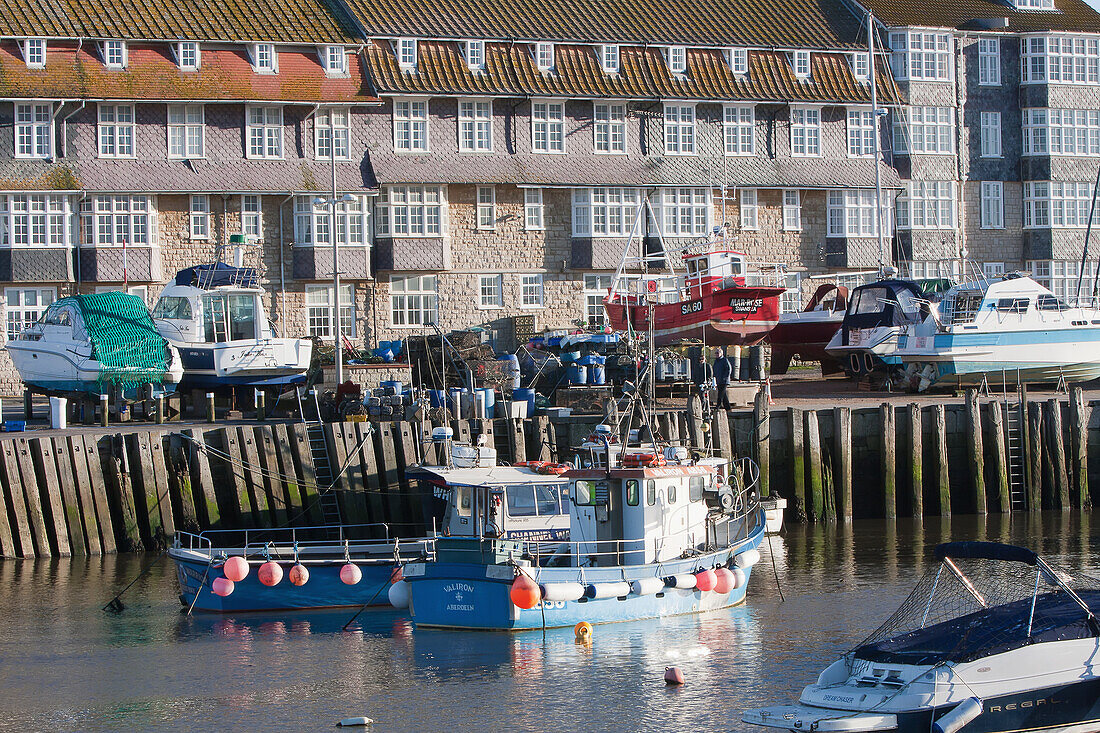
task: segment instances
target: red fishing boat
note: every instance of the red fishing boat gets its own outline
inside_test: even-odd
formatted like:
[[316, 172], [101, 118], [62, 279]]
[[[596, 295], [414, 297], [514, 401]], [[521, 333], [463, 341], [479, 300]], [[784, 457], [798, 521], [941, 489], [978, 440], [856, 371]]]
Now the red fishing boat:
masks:
[[776, 327], [768, 335], [768, 341], [772, 347], [771, 374], [781, 375], [786, 373], [794, 356], [798, 355], [802, 361], [820, 361], [824, 374], [842, 371], [839, 363], [825, 352], [825, 347], [841, 325], [847, 306], [848, 288], [830, 283], [826, 283], [819, 286], [813, 297], [802, 311], [782, 314]]

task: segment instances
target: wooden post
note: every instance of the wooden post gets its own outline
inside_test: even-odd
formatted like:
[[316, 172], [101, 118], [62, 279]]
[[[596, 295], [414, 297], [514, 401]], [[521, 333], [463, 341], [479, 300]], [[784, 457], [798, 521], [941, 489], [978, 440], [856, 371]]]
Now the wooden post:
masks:
[[508, 418], [504, 421], [506, 424], [507, 438], [509, 449], [512, 455], [512, 462], [514, 463], [527, 460], [524, 430], [524, 421], [519, 418]]
[[72, 458], [72, 446], [67, 438], [53, 437], [52, 444], [57, 480], [62, 488], [62, 495], [65, 503], [66, 521], [69, 528], [71, 544], [74, 555], [102, 555], [94, 508], [87, 482], [78, 482], [74, 473]]
[[198, 491], [194, 492], [195, 501], [204, 509], [200, 514], [200, 520], [205, 522], [205, 527], [210, 528], [219, 526], [221, 521], [221, 513], [219, 507], [208, 455], [206, 451], [206, 443], [204, 431], [196, 429], [187, 429], [182, 432], [188, 439], [183, 449], [190, 457], [192, 484], [192, 488], [198, 483]]
[[[288, 506], [286, 494], [283, 490], [283, 481], [279, 478], [281, 473], [276, 452], [272, 426], [262, 425], [253, 427], [258, 452], [260, 465], [264, 470], [264, 483], [273, 516], [274, 526], [279, 527], [287, 526], [292, 507]], [[262, 391], [257, 394], [263, 395]]]
[[996, 475], [999, 511], [1006, 514], [1011, 512], [1010, 490], [1008, 468], [1008, 460], [1001, 405], [999, 401], [993, 399], [989, 404], [992, 435], [994, 441], [993, 456], [995, 464], [994, 469]]
[[109, 396], [106, 394], [100, 394], [100, 423], [101, 427], [108, 427], [109, 419]]
[[[6, 490], [0, 490], [0, 556], [7, 558], [16, 558], [19, 554], [19, 548], [8, 519], [8, 506], [10, 505], [9, 494]], [[13, 513], [16, 511], [13, 506]]]
[[26, 388], [23, 395], [24, 401], [24, 420], [28, 422], [33, 419], [33, 394], [29, 388]]
[[1027, 403], [1028, 418], [1029, 456], [1030, 475], [1029, 480], [1029, 511], [1037, 512], [1042, 510], [1042, 486], [1043, 442], [1042, 438], [1043, 420], [1041, 403]]
[[824, 518], [823, 473], [818, 417], [816, 410], [811, 409], [804, 412], [805, 422], [806, 456], [808, 463], [808, 486], [810, 494], [810, 514], [812, 521], [821, 522]]
[[317, 479], [305, 423], [298, 422], [288, 427], [288, 435], [296, 463], [300, 469], [302, 501], [310, 524], [319, 525], [324, 521], [322, 510], [319, 501], [319, 490], [326, 488], [317, 486]]
[[1066, 466], [1062, 425], [1061, 403], [1056, 397], [1047, 401], [1048, 444], [1054, 480], [1054, 488], [1057, 496], [1058, 508], [1068, 512], [1071, 508], [1069, 493], [1069, 481]]
[[228, 477], [228, 485], [231, 489], [230, 494], [233, 498], [233, 512], [237, 514], [240, 527], [249, 528], [257, 526], [258, 517], [254, 516], [253, 508], [249, 496], [248, 486], [244, 478], [242, 466], [242, 455], [236, 428], [224, 428], [220, 430], [224, 453], [229, 457], [221, 459], [222, 466]]
[[882, 438], [881, 457], [881, 475], [883, 487], [884, 509], [885, 518], [891, 520], [896, 519], [896, 428], [895, 411], [893, 405], [889, 403], [883, 403], [880, 408]]
[[691, 445], [696, 449], [702, 449], [705, 444], [702, 426], [703, 425], [702, 418], [703, 411], [702, 398], [697, 394], [693, 393], [688, 400], [688, 405], [689, 427], [691, 439]]
[[154, 435], [154, 440], [159, 440], [163, 446], [167, 440], [167, 446], [164, 456], [168, 468], [169, 490], [174, 494], [177, 529], [194, 533], [201, 529], [194, 497], [192, 475], [188, 458], [189, 441], [184, 445], [185, 439], [178, 433], [174, 432], [166, 435]]
[[765, 391], [761, 389], [757, 391], [754, 405], [755, 447], [755, 459], [759, 468], [759, 496], [764, 497], [771, 496], [770, 483], [770, 412]]
[[378, 472], [379, 484], [386, 498], [386, 503], [390, 510], [388, 520], [399, 524], [405, 522], [408, 518], [401, 516], [400, 481], [392, 433], [388, 424], [382, 423], [374, 434], [374, 439], [376, 454], [378, 461]]
[[206, 409], [207, 421], [211, 423], [215, 422], [216, 411], [215, 408], [215, 396], [213, 392], [206, 392]]
[[156, 398], [155, 408], [156, 412], [156, 424], [163, 424], [165, 420], [165, 397], [163, 394], [159, 394]]
[[912, 518], [920, 522], [923, 518], [923, 454], [922, 431], [922, 413], [920, 403], [910, 403], [907, 407], [909, 422], [908, 444], [907, 448], [910, 456], [910, 471], [912, 488], [911, 505]]
[[967, 414], [967, 445], [969, 458], [971, 485], [974, 492], [976, 514], [987, 514], [988, 510], [985, 482], [984, 454], [982, 433], [981, 406], [978, 401], [976, 389], [967, 389], [965, 397], [965, 402]]
[[[788, 419], [791, 469], [792, 475], [792, 500], [793, 504], [790, 516], [800, 523], [805, 523], [807, 519], [806, 492], [806, 463], [804, 451], [804, 421], [803, 412], [796, 408], [788, 408]], [[723, 416], [724, 420], [729, 419]]]
[[279, 482], [286, 504], [286, 509], [288, 513], [288, 521], [291, 526], [305, 524], [302, 520], [305, 512], [300, 484], [291, 446], [293, 438], [288, 431], [288, 426], [283, 423], [276, 423], [271, 427], [279, 474], [281, 478]]
[[133, 493], [130, 489], [131, 479], [127, 449], [123, 435], [106, 436], [102, 439], [110, 446], [109, 457], [105, 465], [105, 476], [108, 490], [113, 497], [120, 520], [119, 548], [125, 552], [139, 552], [145, 549], [140, 530]]
[[14, 519], [13, 534], [19, 543], [19, 556], [25, 558], [34, 558], [36, 554], [32, 524], [33, 510], [29, 512], [25, 500], [14, 447], [14, 441], [6, 440], [0, 443], [0, 458], [3, 464], [0, 470], [7, 505], [11, 510]]
[[937, 449], [936, 453], [937, 463], [937, 482], [940, 516], [951, 516], [951, 503], [947, 448], [946, 433], [946, 412], [943, 404], [933, 405], [934, 423], [934, 433]]
[[1073, 485], [1075, 493], [1075, 504], [1078, 510], [1083, 511], [1091, 508], [1091, 499], [1089, 494], [1088, 473], [1088, 428], [1091, 410], [1084, 398], [1083, 389], [1079, 386], [1075, 386], [1072, 391], [1071, 410], [1071, 425], [1073, 453]]
[[265, 402], [266, 398], [264, 391], [257, 389], [254, 393], [254, 398], [256, 410], [256, 420], [263, 423], [266, 419], [266, 406]]
[[348, 473], [350, 466], [344, 467], [348, 457], [342, 431], [342, 424], [330, 422], [324, 424], [324, 432], [329, 462], [334, 482], [332, 489], [335, 493], [340, 513], [341, 521], [345, 523], [361, 523], [360, 518], [352, 503]]
[[[363, 467], [360, 440], [356, 427], [365, 423], [347, 423], [338, 423], [338, 427], [335, 432], [337, 440], [343, 439], [344, 445], [344, 452], [348, 463], [346, 472], [347, 482], [350, 492], [347, 498], [347, 505], [351, 508], [350, 521], [357, 523], [366, 523], [376, 520], [370, 516], [366, 491], [367, 487]], [[388, 422], [384, 424], [388, 426], [394, 424]]]
[[[549, 440], [549, 433], [550, 419], [545, 415], [537, 415], [530, 419], [532, 425], [532, 429], [528, 437], [528, 455], [533, 457], [533, 459], [543, 461], [550, 461], [552, 455], [551, 444]], [[428, 454], [435, 452], [429, 449]]]
[[734, 456], [732, 447], [728, 415], [725, 411], [717, 410], [712, 414], [711, 427], [711, 434], [712, 446], [717, 449], [719, 456], [728, 460]]
[[253, 429], [249, 426], [240, 426], [236, 428], [226, 428], [231, 431], [236, 430], [238, 435], [242, 465], [237, 468], [247, 485], [249, 498], [255, 516], [255, 520], [260, 527], [270, 527], [273, 523], [271, 513], [271, 504], [260, 468], [259, 452]]
[[852, 476], [852, 419], [851, 408], [845, 407], [836, 407], [834, 411], [834, 444], [835, 448], [834, 479], [838, 501], [838, 517], [842, 522], [850, 523], [853, 517]]
[[[107, 496], [107, 490], [98, 440], [93, 435], [75, 435], [72, 440], [82, 452], [82, 456], [74, 456], [74, 462], [84, 461], [96, 514], [103, 553], [114, 553], [117, 549], [114, 527], [114, 521]], [[110, 441], [108, 437], [105, 442], [110, 446]]]
[[[82, 537], [79, 522], [79, 512], [74, 491], [72, 501], [75, 511], [70, 515], [66, 510], [58, 480], [51, 441], [47, 438], [35, 438], [30, 441], [30, 453], [32, 461], [31, 479], [37, 485], [41, 499], [47, 511], [47, 530], [54, 540], [53, 544], [58, 556], [71, 556], [75, 548], [77, 554], [84, 554]], [[70, 532], [75, 533], [75, 539], [70, 543]]]
[[371, 522], [379, 522], [395, 516], [400, 503], [398, 499], [382, 492], [379, 474], [379, 464], [375, 444], [374, 427], [365, 423], [356, 423], [354, 433], [359, 449], [365, 495]]

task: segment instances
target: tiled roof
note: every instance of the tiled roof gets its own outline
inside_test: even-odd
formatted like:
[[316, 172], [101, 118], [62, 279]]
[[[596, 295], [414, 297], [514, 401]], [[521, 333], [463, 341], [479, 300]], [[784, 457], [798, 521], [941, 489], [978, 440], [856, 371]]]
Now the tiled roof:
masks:
[[[494, 184], [513, 184], [539, 186], [652, 185], [722, 185], [723, 180], [730, 186], [771, 188], [794, 187], [819, 188], [842, 187], [873, 187], [874, 170], [869, 160], [853, 159], [737, 157], [718, 159], [708, 157], [624, 156], [590, 156], [580, 164], [573, 156], [439, 154], [410, 156], [376, 151], [371, 153], [371, 164], [379, 183]], [[889, 166], [880, 165], [883, 185], [894, 188], [901, 186], [898, 172]]]
[[369, 37], [400, 37], [571, 42], [779, 47], [843, 48], [852, 44], [857, 37], [860, 25], [858, 19], [838, 0], [681, 0], [672, 3], [659, 0], [560, 0], [551, 4], [534, 0], [346, 0]]
[[[456, 42], [423, 41], [418, 44], [418, 63], [415, 71], [401, 71], [388, 41], [375, 42], [366, 51], [366, 63], [377, 94], [463, 94], [560, 96], [573, 98], [612, 97], [639, 99], [726, 99], [791, 102], [869, 102], [869, 84], [859, 82], [853, 75], [846, 53], [812, 53], [812, 73], [809, 81], [795, 78], [787, 53], [772, 51], [751, 51], [749, 74], [734, 76], [719, 49], [692, 49], [687, 52], [687, 72], [682, 75], [672, 75], [660, 48], [624, 47], [620, 53], [620, 72], [608, 75], [601, 69], [594, 46], [562, 45], [555, 48], [555, 71], [541, 72], [533, 60], [530, 44], [487, 44], [485, 71], [470, 71]], [[893, 87], [882, 64], [879, 77], [884, 102], [890, 101], [884, 91]]]
[[939, 0], [933, 3], [922, 0], [860, 0], [861, 4], [872, 9], [878, 20], [888, 26], [921, 26], [951, 28], [960, 28], [975, 20], [1008, 18], [1008, 26], [1003, 31], [1012, 32], [1070, 31], [1100, 33], [1100, 14], [1083, 0], [1054, 0], [1057, 11], [1017, 11], [1007, 2], [1000, 0]]
[[331, 101], [372, 102], [362, 71], [361, 57], [352, 53], [348, 57], [349, 77], [327, 78], [316, 53], [281, 50], [279, 54], [279, 74], [255, 74], [244, 50], [214, 49], [202, 51], [200, 71], [181, 72], [163, 44], [139, 44], [129, 50], [127, 69], [106, 69], [87, 43], [78, 51], [75, 44], [48, 47], [46, 68], [34, 69], [26, 67], [15, 42], [0, 43], [0, 97], [21, 97], [75, 99], [230, 100], [273, 100], [319, 102]]
[[281, 43], [356, 43], [350, 20], [343, 21], [324, 0], [6, 0], [0, 19], [0, 37], [100, 38], [123, 39], [257, 41]]

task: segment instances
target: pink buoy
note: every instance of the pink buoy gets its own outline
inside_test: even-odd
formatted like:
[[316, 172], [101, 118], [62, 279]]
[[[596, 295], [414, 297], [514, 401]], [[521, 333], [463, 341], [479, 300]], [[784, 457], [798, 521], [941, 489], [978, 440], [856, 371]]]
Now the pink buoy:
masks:
[[283, 569], [275, 562], [270, 560], [263, 563], [258, 570], [258, 578], [263, 585], [270, 587], [277, 585], [282, 580], [283, 574]]
[[664, 680], [667, 686], [677, 686], [685, 684], [684, 676], [681, 670], [677, 667], [666, 667], [664, 674]]
[[307, 568], [299, 563], [292, 566], [288, 573], [288, 579], [291, 584], [295, 586], [302, 586], [309, 580], [309, 573]]
[[523, 572], [516, 576], [510, 589], [510, 598], [513, 604], [522, 609], [531, 609], [542, 600], [542, 596], [540, 588], [533, 580]]
[[695, 574], [696, 580], [696, 587], [700, 590], [705, 592], [714, 590], [717, 580], [714, 570], [706, 569]]
[[356, 565], [351, 563], [347, 563], [340, 569], [340, 578], [342, 582], [348, 585], [354, 585], [361, 581], [362, 575], [360, 568]]
[[234, 589], [234, 582], [225, 577], [214, 578], [212, 585], [212, 592], [219, 597], [226, 597], [233, 593]]
[[232, 556], [227, 559], [223, 566], [223, 573], [227, 579], [233, 582], [240, 582], [248, 575], [249, 567], [247, 560], [239, 556]]
[[715, 592], [722, 594], [727, 594], [734, 589], [734, 576], [732, 571], [725, 567], [720, 567], [714, 570], [716, 577]]

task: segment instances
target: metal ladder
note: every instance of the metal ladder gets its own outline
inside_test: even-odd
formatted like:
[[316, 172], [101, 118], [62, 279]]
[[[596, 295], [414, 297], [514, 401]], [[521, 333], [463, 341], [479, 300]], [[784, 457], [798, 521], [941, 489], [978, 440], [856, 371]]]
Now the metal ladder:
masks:
[[1024, 422], [1027, 418], [1025, 412], [1027, 406], [1023, 404], [1020, 383], [1017, 379], [1015, 389], [1014, 400], [1010, 401], [1006, 385], [1003, 393], [1007, 438], [1006, 444], [1009, 491], [1009, 503], [1012, 511], [1023, 511], [1027, 509], [1027, 499], [1025, 465], [1027, 447], [1024, 443]]
[[320, 417], [319, 405], [316, 390], [312, 390], [314, 405], [316, 409], [317, 421], [311, 421], [306, 419], [300, 388], [297, 392], [301, 417], [306, 428], [318, 492], [318, 502], [322, 515], [322, 522], [325, 526], [336, 527], [342, 524], [342, 517], [335, 491], [328, 490], [333, 482], [334, 476], [327, 447], [327, 440], [324, 429], [324, 424]]

